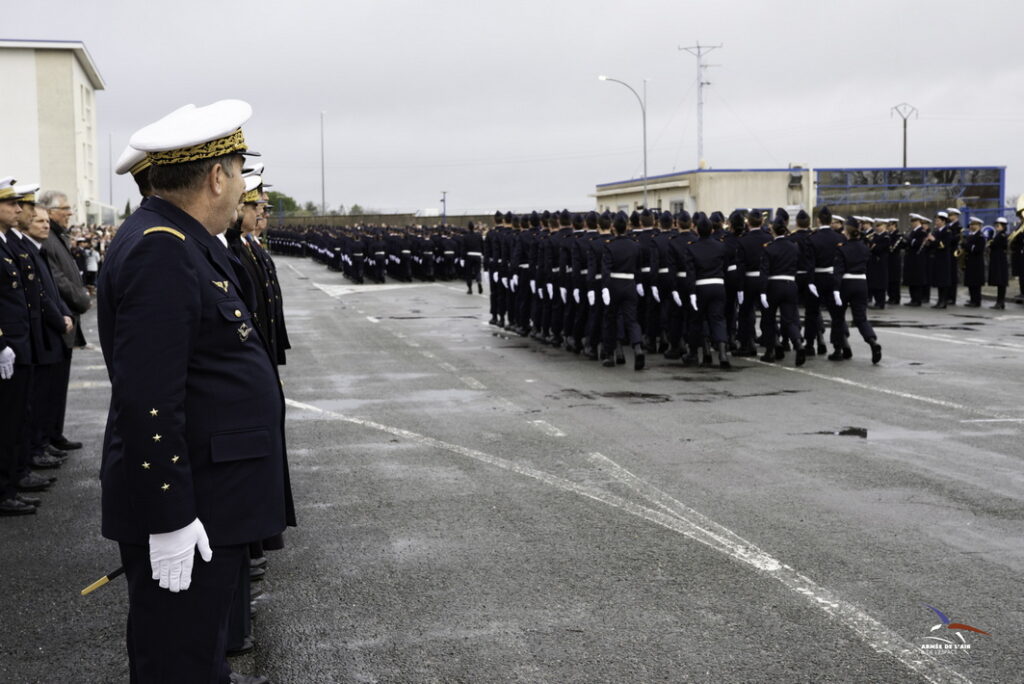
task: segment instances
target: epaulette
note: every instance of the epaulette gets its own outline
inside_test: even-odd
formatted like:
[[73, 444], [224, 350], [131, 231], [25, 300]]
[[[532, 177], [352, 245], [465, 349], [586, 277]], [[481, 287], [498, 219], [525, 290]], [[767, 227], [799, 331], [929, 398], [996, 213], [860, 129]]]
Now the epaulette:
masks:
[[171, 234], [183, 241], [186, 239], [185, 235], [178, 230], [167, 227], [151, 227], [153, 228], [146, 229], [143, 234], [145, 236], [154, 233], [162, 232]]

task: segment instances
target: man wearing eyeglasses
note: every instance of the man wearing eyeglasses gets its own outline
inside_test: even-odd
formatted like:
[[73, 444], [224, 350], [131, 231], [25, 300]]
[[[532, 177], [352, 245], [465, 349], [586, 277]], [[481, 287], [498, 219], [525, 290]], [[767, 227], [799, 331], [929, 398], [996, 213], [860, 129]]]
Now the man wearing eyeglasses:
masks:
[[68, 235], [68, 224], [73, 212], [66, 194], [60, 191], [48, 190], [39, 197], [38, 205], [47, 210], [50, 220], [50, 233], [40, 250], [45, 256], [60, 295], [67, 307], [72, 313], [74, 329], [63, 336], [64, 348], [64, 359], [55, 372], [51, 398], [55, 403], [57, 414], [49, 437], [51, 446], [63, 451], [81, 448], [81, 443], [68, 440], [63, 431], [72, 353], [72, 348], [86, 345], [80, 326], [80, 316], [90, 308], [91, 302], [71, 250]]

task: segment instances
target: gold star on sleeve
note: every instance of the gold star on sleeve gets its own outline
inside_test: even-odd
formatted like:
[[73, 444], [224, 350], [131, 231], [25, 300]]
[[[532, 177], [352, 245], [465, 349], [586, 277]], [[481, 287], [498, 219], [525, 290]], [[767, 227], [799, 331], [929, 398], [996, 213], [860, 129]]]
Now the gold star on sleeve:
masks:
[[160, 434], [154, 434], [153, 438], [152, 438], [154, 442], [160, 442], [160, 441], [162, 437]]
[[149, 462], [143, 462], [141, 465], [143, 469], [150, 469], [151, 465]]
[[149, 411], [149, 414], [153, 417], [157, 417], [159, 412], [156, 408], [154, 408]]
[[173, 455], [171, 459], [172, 464], [176, 464], [179, 460], [181, 458], [177, 455]]
[[161, 487], [162, 491], [168, 491], [170, 488], [170, 484], [166, 483], [164, 483]]

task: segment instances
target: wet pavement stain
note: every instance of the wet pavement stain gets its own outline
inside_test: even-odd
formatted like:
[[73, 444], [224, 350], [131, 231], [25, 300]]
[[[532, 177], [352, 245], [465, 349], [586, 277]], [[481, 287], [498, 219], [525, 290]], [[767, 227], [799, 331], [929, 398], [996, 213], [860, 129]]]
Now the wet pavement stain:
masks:
[[629, 403], [663, 403], [673, 401], [669, 395], [661, 394], [626, 391], [617, 391], [613, 392], [598, 393], [598, 396], [613, 399], [621, 399], [625, 400]]
[[821, 431], [802, 434], [815, 435], [844, 436], [856, 437], [866, 439], [868, 432], [867, 428], [855, 427], [851, 427], [847, 426], [837, 431]]

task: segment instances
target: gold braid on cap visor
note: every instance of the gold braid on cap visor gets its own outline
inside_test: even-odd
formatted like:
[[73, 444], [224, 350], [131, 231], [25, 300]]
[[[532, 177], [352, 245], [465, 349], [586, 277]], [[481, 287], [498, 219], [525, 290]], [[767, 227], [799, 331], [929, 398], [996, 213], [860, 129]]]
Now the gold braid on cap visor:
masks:
[[170, 165], [197, 161], [243, 151], [247, 149], [242, 131], [240, 128], [230, 135], [197, 145], [178, 149], [152, 152], [147, 152], [147, 158], [153, 165]]
[[241, 201], [243, 203], [257, 203], [261, 201], [262, 197], [260, 192], [258, 188], [249, 191], [242, 194]]
[[130, 168], [129, 172], [134, 176], [136, 176], [143, 171], [151, 167], [151, 162], [148, 156], [142, 160], [138, 163]]
[[9, 187], [0, 188], [0, 201], [12, 199], [15, 199], [17, 196], [12, 186], [7, 186]]

